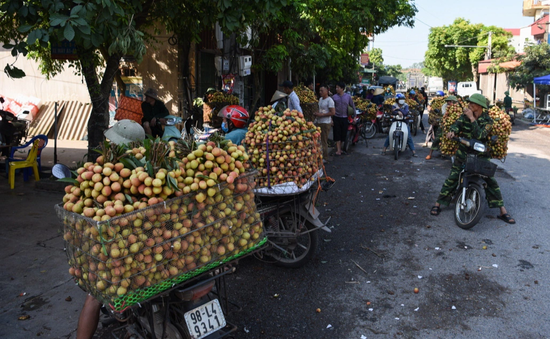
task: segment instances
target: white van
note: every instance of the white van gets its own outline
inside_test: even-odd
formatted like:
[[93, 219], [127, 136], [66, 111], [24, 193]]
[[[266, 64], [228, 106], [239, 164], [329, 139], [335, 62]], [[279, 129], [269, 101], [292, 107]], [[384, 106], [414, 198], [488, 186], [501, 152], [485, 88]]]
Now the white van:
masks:
[[457, 85], [457, 94], [460, 96], [470, 96], [473, 94], [477, 93], [482, 94], [481, 90], [477, 90], [477, 84], [473, 81], [469, 81], [467, 82], [459, 82]]

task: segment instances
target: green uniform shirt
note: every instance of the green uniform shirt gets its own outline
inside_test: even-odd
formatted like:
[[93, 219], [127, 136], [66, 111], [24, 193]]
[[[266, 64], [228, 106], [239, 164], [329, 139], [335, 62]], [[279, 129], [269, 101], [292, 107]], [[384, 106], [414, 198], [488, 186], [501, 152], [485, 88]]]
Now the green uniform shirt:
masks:
[[512, 98], [510, 96], [506, 96], [503, 101], [504, 105], [505, 108], [508, 109], [512, 108]]
[[[488, 115], [487, 110], [484, 110], [480, 117], [473, 122], [464, 114], [460, 116], [454, 124], [450, 127], [450, 131], [454, 132], [458, 136], [469, 139], [475, 139], [482, 142], [486, 142], [493, 126], [493, 119]], [[460, 143], [457, 153], [457, 157], [461, 160], [465, 160], [468, 151], [468, 147]]]

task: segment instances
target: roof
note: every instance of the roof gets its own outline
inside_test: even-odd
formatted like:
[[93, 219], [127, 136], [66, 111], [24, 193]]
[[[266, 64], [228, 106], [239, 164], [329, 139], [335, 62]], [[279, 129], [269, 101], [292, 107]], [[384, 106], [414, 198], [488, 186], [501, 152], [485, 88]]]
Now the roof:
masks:
[[[491, 66], [494, 59], [489, 59], [491, 60], [483, 60], [478, 63], [478, 72], [479, 74], [483, 74], [488, 73], [488, 68]], [[512, 61], [503, 62], [499, 64], [500, 67], [505, 69], [508, 70], [512, 70], [521, 65], [521, 62], [516, 60], [512, 60]]]
[[505, 29], [507, 28], [503, 29], [508, 32], [512, 33], [513, 36], [519, 36], [520, 34], [520, 29], [518, 28]]

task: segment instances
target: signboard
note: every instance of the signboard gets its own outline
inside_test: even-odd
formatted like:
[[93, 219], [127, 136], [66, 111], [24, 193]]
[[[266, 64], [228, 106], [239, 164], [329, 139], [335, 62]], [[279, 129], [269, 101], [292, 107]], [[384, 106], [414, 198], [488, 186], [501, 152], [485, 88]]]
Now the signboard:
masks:
[[76, 45], [74, 41], [64, 40], [60, 42], [51, 42], [51, 55], [52, 59], [63, 60], [77, 60], [78, 58], [76, 51]]
[[369, 54], [367, 53], [362, 53], [360, 57], [360, 61], [361, 65], [367, 65], [369, 62]]
[[370, 79], [364, 78], [363, 78], [361, 82], [361, 84], [366, 85], [370, 85]]
[[457, 85], [457, 82], [455, 81], [448, 81], [448, 91], [451, 92], [455, 92], [456, 94], [457, 87], [456, 89]]

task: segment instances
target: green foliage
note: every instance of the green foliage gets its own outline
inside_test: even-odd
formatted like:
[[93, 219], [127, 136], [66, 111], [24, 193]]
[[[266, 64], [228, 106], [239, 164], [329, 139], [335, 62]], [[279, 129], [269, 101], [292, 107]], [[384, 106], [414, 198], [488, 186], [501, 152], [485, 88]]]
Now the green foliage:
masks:
[[[367, 33], [381, 33], [394, 26], [413, 26], [413, 19], [417, 10], [413, 4], [405, 0], [392, 0], [379, 3], [367, 0], [288, 0], [280, 13], [273, 15], [260, 9], [256, 14], [256, 19], [251, 24], [251, 34], [244, 36], [244, 31], [240, 38], [241, 42], [249, 43], [253, 48], [262, 52], [257, 54], [263, 69], [276, 72], [281, 70], [289, 57], [292, 61], [292, 72], [300, 77], [305, 78], [318, 74], [328, 81], [347, 80], [353, 82], [357, 77], [358, 66], [356, 60], [368, 44]], [[265, 40], [260, 37], [270, 37], [278, 42], [270, 46], [263, 44]]]
[[550, 46], [546, 43], [542, 43], [538, 45], [530, 45], [525, 48], [525, 54], [517, 55], [517, 60], [521, 61], [521, 65], [517, 67], [508, 74], [508, 79], [511, 86], [517, 89], [520, 89], [533, 86], [533, 78], [550, 74]]
[[369, 61], [375, 65], [375, 67], [383, 65], [383, 61], [384, 62], [382, 49], [378, 48], [373, 48], [369, 53]]
[[459, 81], [471, 80], [476, 75], [477, 65], [484, 57], [487, 52], [487, 48], [455, 47], [445, 47], [445, 45], [461, 45], [484, 46], [488, 46], [488, 31], [493, 32], [492, 37], [492, 51], [493, 55], [503, 55], [509, 53], [513, 48], [508, 45], [508, 39], [512, 35], [501, 28], [493, 26], [486, 27], [481, 24], [471, 24], [470, 21], [462, 18], [457, 18], [451, 25], [431, 28], [429, 38], [428, 50], [426, 51], [424, 63], [426, 67], [425, 74]]

